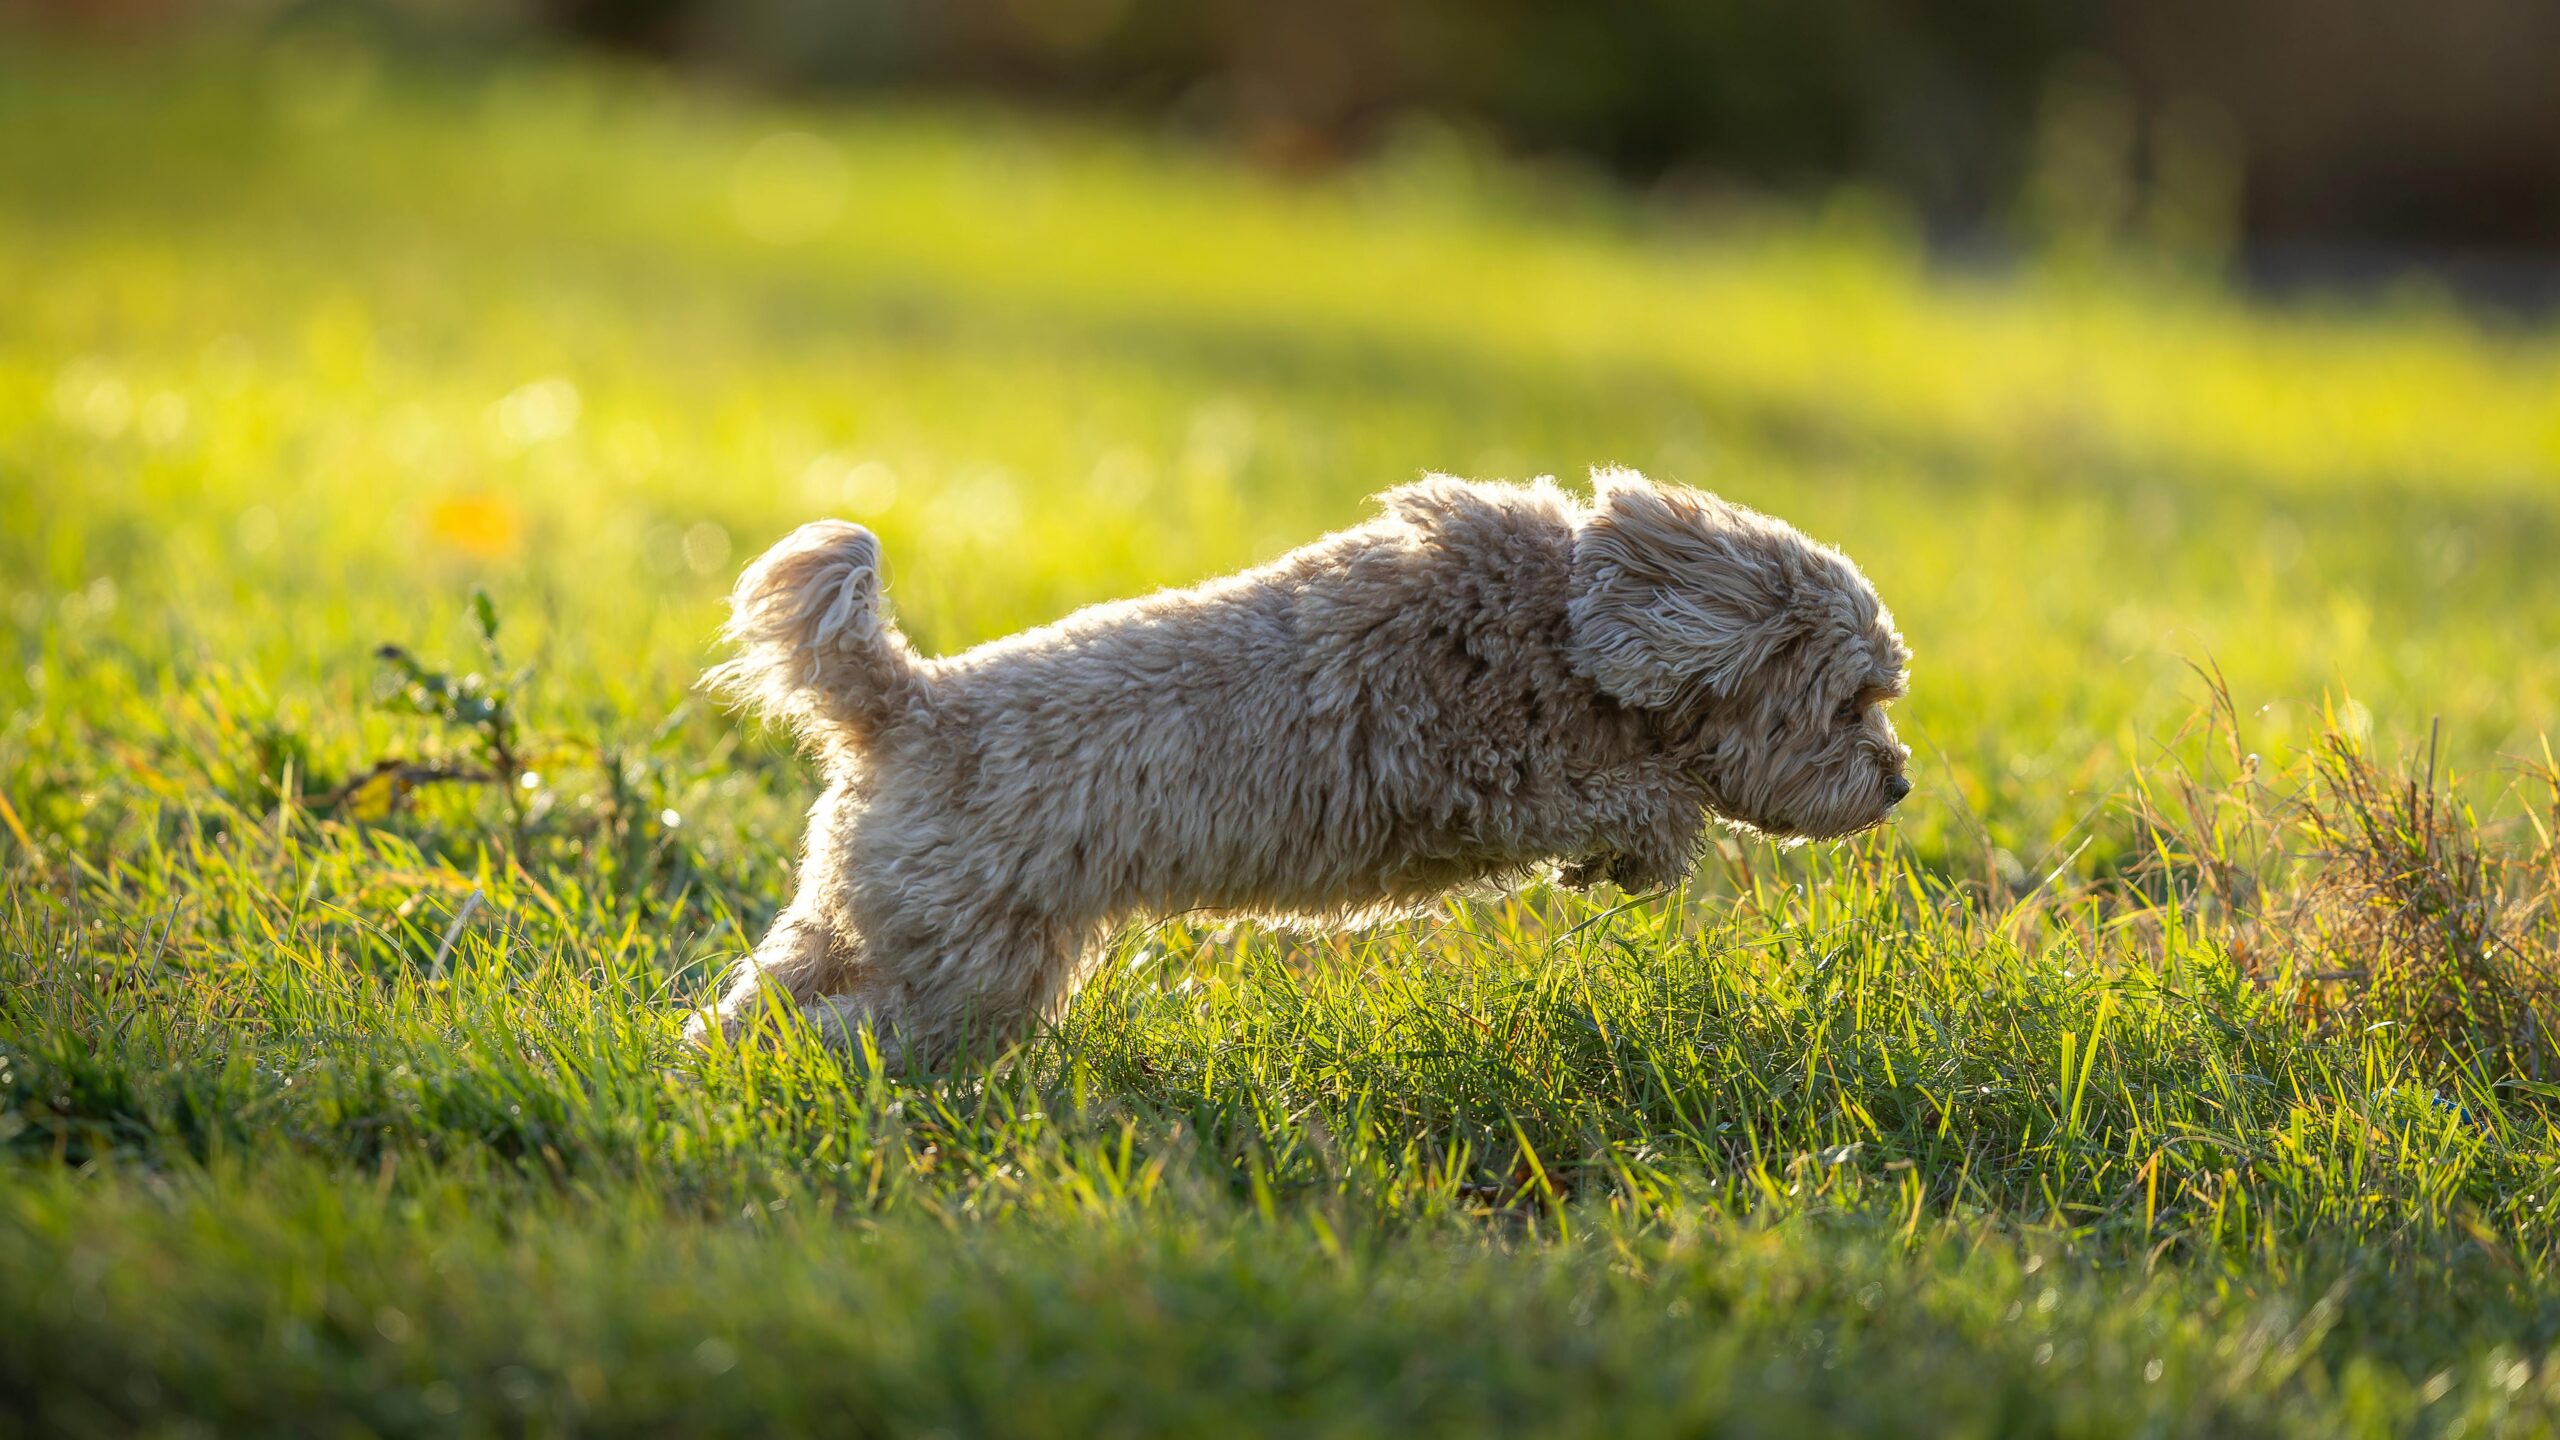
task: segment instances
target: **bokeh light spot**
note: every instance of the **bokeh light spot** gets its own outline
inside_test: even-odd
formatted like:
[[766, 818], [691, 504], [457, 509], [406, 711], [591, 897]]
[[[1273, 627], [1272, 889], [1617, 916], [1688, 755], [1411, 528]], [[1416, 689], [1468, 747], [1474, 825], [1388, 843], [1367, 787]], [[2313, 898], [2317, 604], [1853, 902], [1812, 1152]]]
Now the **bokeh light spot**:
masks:
[[726, 528], [715, 522], [705, 521], [691, 526], [683, 535], [682, 552], [685, 565], [697, 575], [711, 575], [723, 568], [731, 552], [731, 538]]
[[497, 403], [493, 415], [500, 433], [515, 446], [529, 446], [567, 435], [575, 429], [583, 406], [576, 386], [562, 377], [548, 377], [520, 386]]
[[102, 438], [111, 438], [123, 432], [133, 418], [134, 404], [130, 388], [108, 363], [94, 358], [81, 358], [64, 367], [57, 378], [50, 397], [53, 412], [62, 422]]

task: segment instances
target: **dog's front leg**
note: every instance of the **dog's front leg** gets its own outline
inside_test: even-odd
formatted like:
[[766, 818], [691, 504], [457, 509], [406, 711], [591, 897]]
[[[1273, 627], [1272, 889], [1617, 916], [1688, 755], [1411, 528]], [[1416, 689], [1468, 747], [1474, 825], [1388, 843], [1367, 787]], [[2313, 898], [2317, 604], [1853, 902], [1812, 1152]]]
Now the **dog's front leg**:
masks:
[[1590, 890], [1604, 882], [1632, 895], [1668, 888], [1685, 879], [1695, 864], [1702, 837], [1703, 813], [1653, 799], [1635, 806], [1600, 835], [1600, 846], [1569, 861], [1560, 871], [1561, 882], [1576, 889]]
[[1617, 888], [1630, 894], [1640, 894], [1670, 888], [1685, 880], [1696, 862], [1693, 850], [1684, 847], [1651, 853], [1619, 853], [1611, 856], [1605, 871], [1606, 877]]
[[1686, 878], [1695, 860], [1688, 852], [1655, 856], [1633, 855], [1614, 851], [1594, 854], [1568, 863], [1559, 871], [1560, 882], [1572, 889], [1587, 891], [1597, 889], [1603, 882], [1625, 893], [1638, 894], [1669, 888]]

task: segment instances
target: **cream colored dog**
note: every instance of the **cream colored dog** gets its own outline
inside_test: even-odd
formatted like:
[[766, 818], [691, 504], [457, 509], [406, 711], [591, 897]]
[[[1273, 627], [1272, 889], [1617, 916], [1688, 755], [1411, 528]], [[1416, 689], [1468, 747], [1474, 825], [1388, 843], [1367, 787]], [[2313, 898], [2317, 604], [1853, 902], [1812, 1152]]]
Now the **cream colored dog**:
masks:
[[920, 658], [885, 613], [875, 536], [841, 520], [807, 524], [748, 567], [733, 594], [735, 658], [711, 672], [712, 685], [792, 724], [821, 763], [828, 786], [812, 812], [796, 897], [688, 1036], [735, 1035], [765, 996], [789, 997], [839, 1045], [870, 1028], [884, 1057], [935, 1061], [965, 1037], [1002, 1040], [1064, 1003], [1115, 926], [1135, 916], [1202, 910], [1306, 924], [1352, 924], [1412, 911], [1459, 885], [1517, 882], [1558, 861], [1563, 882], [1643, 891], [1677, 882], [1691, 867], [1709, 817], [1776, 837], [1834, 837], [1879, 823], [1910, 788], [1884, 705], [1902, 692], [1907, 653], [1874, 591], [1851, 560], [1779, 522], [1705, 494], [1600, 472], [1588, 507], [1545, 480], [1522, 488], [1433, 477], [1385, 493], [1379, 517], [1237, 576], [1093, 609], [944, 659]]

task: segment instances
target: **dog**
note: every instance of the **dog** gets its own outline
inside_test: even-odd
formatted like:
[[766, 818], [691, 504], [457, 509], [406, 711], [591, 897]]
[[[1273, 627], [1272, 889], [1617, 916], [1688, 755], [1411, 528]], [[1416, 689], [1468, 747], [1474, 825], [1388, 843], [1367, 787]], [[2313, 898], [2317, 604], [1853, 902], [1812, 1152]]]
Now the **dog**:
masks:
[[706, 676], [709, 687], [793, 728], [824, 771], [793, 899], [687, 1038], [737, 1037], [768, 998], [798, 1005], [829, 1043], [928, 1065], [979, 1039], [1001, 1043], [1063, 1006], [1123, 921], [1197, 910], [1307, 926], [1354, 925], [1417, 912], [1456, 888], [1512, 885], [1539, 877], [1639, 894], [1675, 884], [1693, 867], [1711, 821], [1786, 841], [1843, 836], [1882, 822], [1911, 788], [1885, 706], [1904, 693], [1908, 652], [1872, 586], [1848, 558], [1776, 520], [1699, 491], [1598, 471], [1587, 505], [1552, 483], [1487, 484], [1434, 475], [1383, 493], [1377, 517], [1238, 575], [1095, 608], [943, 659], [921, 658], [890, 620], [875, 535], [843, 520], [807, 524], [749, 565], [736, 585], [726, 634], [736, 653]]

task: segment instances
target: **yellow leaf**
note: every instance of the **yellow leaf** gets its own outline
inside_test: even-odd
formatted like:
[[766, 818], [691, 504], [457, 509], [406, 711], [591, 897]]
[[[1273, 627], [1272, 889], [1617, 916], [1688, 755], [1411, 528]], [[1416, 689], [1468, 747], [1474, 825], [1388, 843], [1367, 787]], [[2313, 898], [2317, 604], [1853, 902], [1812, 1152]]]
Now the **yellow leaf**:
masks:
[[387, 817], [409, 789], [399, 769], [386, 768], [364, 778], [348, 792], [343, 807], [347, 814], [360, 821], [378, 821]]
[[456, 496], [437, 502], [428, 513], [428, 530], [433, 537], [476, 558], [499, 558], [513, 553], [521, 539], [522, 521], [517, 507], [505, 497], [479, 493]]

